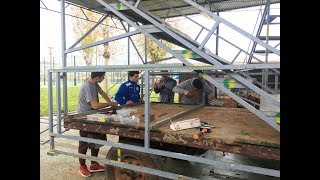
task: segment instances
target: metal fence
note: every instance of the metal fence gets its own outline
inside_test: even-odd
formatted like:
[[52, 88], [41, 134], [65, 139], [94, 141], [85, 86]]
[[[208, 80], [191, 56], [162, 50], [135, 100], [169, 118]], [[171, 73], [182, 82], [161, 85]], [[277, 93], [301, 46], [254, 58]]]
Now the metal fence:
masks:
[[[57, 69], [61, 68], [61, 61], [59, 58], [52, 56], [48, 57], [41, 57], [40, 60], [40, 86], [43, 87], [47, 87], [48, 82], [47, 71], [50, 69]], [[90, 72], [75, 72], [71, 73], [67, 73], [67, 82], [69, 86], [77, 86], [81, 85], [82, 82], [90, 76]], [[122, 78], [128, 73], [126, 72], [108, 72], [107, 71], [106, 76], [111, 84], [113, 84], [121, 82], [127, 78]], [[73, 55], [72, 54], [71, 58], [67, 59], [67, 66], [85, 66], [85, 64], [81, 57]], [[100, 57], [98, 61], [95, 60], [93, 61], [94, 65], [104, 65]], [[55, 84], [56, 77], [52, 77], [53, 84], [54, 82]]]

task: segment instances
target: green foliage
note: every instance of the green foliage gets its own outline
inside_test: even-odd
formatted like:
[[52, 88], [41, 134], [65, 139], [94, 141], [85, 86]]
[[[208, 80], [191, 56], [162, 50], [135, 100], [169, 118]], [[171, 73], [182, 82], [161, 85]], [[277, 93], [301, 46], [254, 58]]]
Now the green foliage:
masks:
[[[68, 111], [70, 112], [75, 111], [77, 107], [78, 97], [80, 86], [75, 86], [77, 87], [68, 87], [67, 91], [68, 95]], [[40, 117], [49, 115], [48, 114], [48, 88], [40, 88]], [[53, 88], [53, 111], [55, 114], [56, 110], [56, 90], [57, 89]], [[108, 92], [113, 96], [115, 94], [118, 89], [120, 85], [120, 84], [116, 85]], [[63, 108], [62, 91], [62, 87], [61, 90], [61, 108]], [[104, 100], [99, 94], [99, 98], [103, 103], [104, 101]], [[101, 88], [104, 89], [103, 85], [101, 85]]]
[[[165, 58], [168, 53], [165, 49], [162, 48], [157, 44], [149, 39], [147, 41], [147, 50], [148, 50], [147, 52], [148, 58], [152, 60], [156, 60]], [[172, 48], [172, 44], [166, 41], [162, 40], [159, 41], [161, 42], [167, 46], [167, 47]]]
[[[147, 53], [148, 59], [152, 61], [165, 58], [169, 53], [164, 49], [159, 46], [158, 44], [153, 41], [149, 39], [147, 39]], [[145, 40], [144, 35], [137, 35], [135, 39], [137, 42], [140, 51], [141, 49], [143, 55], [144, 53], [145, 55]], [[168, 47], [171, 48], [173, 47], [173, 44], [163, 40], [158, 40]]]
[[[101, 15], [94, 12], [86, 10], [81, 10], [80, 8], [73, 6], [71, 6], [71, 11], [74, 16], [79, 17], [83, 17], [84, 19], [88, 18], [90, 20], [85, 20], [78, 18], [73, 18], [73, 32], [76, 38], [79, 39], [95, 25], [95, 21], [96, 22], [100, 21]], [[112, 34], [108, 27], [104, 26], [98, 26], [83, 39], [79, 44], [84, 45], [92, 43], [102, 39], [105, 37], [110, 37], [111, 33]], [[95, 53], [102, 53], [99, 51], [103, 51], [103, 54], [108, 54], [108, 52], [104, 52], [108, 50], [108, 48], [104, 48], [104, 50], [101, 50], [98, 45], [97, 47], [93, 47], [84, 49], [81, 51], [84, 60], [88, 66], [91, 66], [95, 55]], [[107, 24], [109, 23], [109, 18], [105, 18], [107, 19], [102, 23]]]
[[[147, 55], [149, 60], [153, 61], [162, 59], [168, 56], [169, 54], [166, 50], [161, 47], [156, 43], [150, 39], [147, 38]], [[142, 50], [142, 54], [145, 54], [145, 36], [141, 34], [136, 36], [138, 47]], [[170, 26], [174, 29], [176, 29], [176, 30], [180, 28], [180, 24], [174, 19], [176, 18], [171, 18], [171, 21], [166, 22], [166, 26]], [[176, 47], [175, 45], [169, 42], [162, 39], [160, 39], [158, 40], [170, 49], [172, 49]]]

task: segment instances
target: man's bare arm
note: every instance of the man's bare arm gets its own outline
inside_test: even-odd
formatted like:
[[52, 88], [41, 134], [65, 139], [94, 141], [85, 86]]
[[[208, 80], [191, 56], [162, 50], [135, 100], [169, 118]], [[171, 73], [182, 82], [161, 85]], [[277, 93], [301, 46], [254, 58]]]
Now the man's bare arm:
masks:
[[104, 108], [110, 106], [114, 106], [114, 107], [119, 105], [117, 104], [119, 103], [115, 102], [101, 103], [95, 100], [91, 100], [93, 101], [90, 101], [90, 103], [93, 109], [99, 109]]

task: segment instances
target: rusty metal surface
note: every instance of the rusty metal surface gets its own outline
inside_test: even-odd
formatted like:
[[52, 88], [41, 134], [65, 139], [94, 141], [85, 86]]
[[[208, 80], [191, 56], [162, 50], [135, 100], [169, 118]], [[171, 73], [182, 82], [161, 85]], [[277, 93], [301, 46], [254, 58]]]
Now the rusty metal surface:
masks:
[[[206, 133], [197, 140], [193, 139], [193, 135], [199, 131], [199, 129], [195, 128], [178, 131], [172, 131], [169, 127], [170, 123], [166, 124], [158, 129], [160, 130], [150, 132], [150, 139], [153, 141], [187, 146], [219, 151], [242, 154], [267, 159], [280, 159], [280, 134], [275, 131], [264, 122], [247, 110], [238, 108], [227, 108], [205, 107], [193, 113], [186, 115], [175, 120], [178, 121], [195, 117], [214, 125], [215, 127], [211, 133]], [[134, 125], [128, 125], [113, 123], [104, 123], [88, 121], [84, 118], [73, 118], [64, 120], [64, 128], [84, 130], [127, 137], [138, 139], [144, 139], [144, 122]], [[155, 124], [165, 118], [194, 107], [190, 105], [162, 104], [160, 103], [152, 103], [150, 113], [154, 113], [156, 118], [150, 125]], [[143, 105], [135, 107], [139, 112], [143, 112]], [[163, 115], [165, 111], [167, 114]]]
[[[151, 126], [151, 130], [156, 130], [157, 128], [157, 131], [159, 127], [173, 120], [183, 116], [189, 113], [191, 113], [196, 110], [205, 106], [204, 104], [200, 104], [202, 105], [198, 105], [192, 108], [174, 115], [160, 121], [159, 121]], [[158, 117], [161, 117], [162, 113], [161, 115], [158, 115]]]

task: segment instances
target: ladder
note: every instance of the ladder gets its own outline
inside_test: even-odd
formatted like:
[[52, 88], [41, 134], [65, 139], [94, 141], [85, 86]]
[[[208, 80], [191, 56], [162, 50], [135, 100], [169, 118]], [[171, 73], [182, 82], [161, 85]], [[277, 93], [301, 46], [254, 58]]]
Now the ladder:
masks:
[[[270, 25], [275, 26], [279, 26], [280, 24], [280, 15], [269, 15], [270, 11], [270, 5], [267, 4], [262, 15], [261, 20], [256, 33], [256, 37], [265, 42], [269, 45], [269, 41], [276, 45], [273, 47], [280, 51], [280, 35], [269, 35], [269, 27]], [[275, 75], [274, 74], [274, 79], [271, 83], [269, 77], [270, 76], [269, 71], [268, 69], [264, 69], [262, 70], [261, 71], [261, 76], [257, 78], [260, 79], [261, 83], [264, 86], [261, 86], [262, 89], [269, 88], [273, 90], [273, 93], [277, 93], [279, 90], [280, 82], [279, 80], [280, 72], [276, 70], [273, 70]], [[264, 55], [265, 57], [265, 63], [268, 63], [268, 55], [273, 53], [273, 52], [266, 49], [257, 49], [257, 43], [255, 42], [254, 41], [251, 50], [250, 55], [247, 62], [249, 64], [254, 64], [253, 60], [252, 62], [253, 55]], [[264, 27], [266, 30], [266, 36], [262, 35], [262, 31]]]

